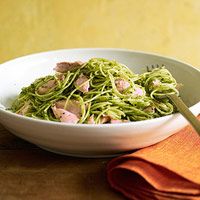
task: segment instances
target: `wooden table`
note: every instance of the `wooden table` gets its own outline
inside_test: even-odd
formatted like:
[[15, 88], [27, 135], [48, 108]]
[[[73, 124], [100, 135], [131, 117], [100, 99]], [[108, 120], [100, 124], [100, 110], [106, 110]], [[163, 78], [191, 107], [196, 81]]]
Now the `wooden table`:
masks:
[[109, 186], [106, 180], [105, 170], [108, 159], [85, 159], [68, 157], [54, 154], [43, 150], [23, 140], [18, 138], [11, 134], [0, 125], [0, 200], [66, 200], [121, 200], [125, 198], [118, 193], [113, 191]]

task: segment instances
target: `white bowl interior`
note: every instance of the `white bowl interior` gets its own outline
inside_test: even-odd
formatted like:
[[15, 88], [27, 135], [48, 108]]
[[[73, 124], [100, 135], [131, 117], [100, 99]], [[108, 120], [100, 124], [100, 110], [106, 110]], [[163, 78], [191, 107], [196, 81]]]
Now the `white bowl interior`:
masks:
[[5, 63], [0, 66], [0, 102], [1, 106], [6, 108], [10, 106], [13, 100], [20, 92], [22, 87], [28, 86], [31, 83], [37, 78], [50, 74], [54, 73], [53, 69], [57, 62], [66, 61], [75, 61], [77, 60], [86, 61], [91, 58], [96, 57], [100, 57], [118, 61], [126, 65], [133, 71], [136, 73], [141, 73], [145, 72], [147, 66], [158, 64], [160, 65], [164, 64], [170, 71], [178, 82], [183, 84], [183, 86], [180, 90], [181, 96], [185, 103], [189, 106], [193, 105], [200, 101], [200, 92], [199, 88], [200, 82], [200, 71], [188, 65], [178, 61], [160, 56], [150, 54], [146, 54], [141, 52], [135, 52], [122, 50], [106, 49], [73, 49], [71, 50], [61, 50], [42, 53], [32, 55], [19, 58]]

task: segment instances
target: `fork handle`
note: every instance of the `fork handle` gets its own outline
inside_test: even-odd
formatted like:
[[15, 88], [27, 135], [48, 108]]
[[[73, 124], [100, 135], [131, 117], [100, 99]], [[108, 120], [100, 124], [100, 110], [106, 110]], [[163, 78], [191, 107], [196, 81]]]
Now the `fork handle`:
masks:
[[174, 94], [169, 94], [171, 95], [167, 95], [175, 105], [177, 107], [179, 111], [190, 123], [199, 135], [200, 135], [200, 122], [195, 116], [189, 109], [182, 100], [182, 99], [178, 97], [178, 96]]

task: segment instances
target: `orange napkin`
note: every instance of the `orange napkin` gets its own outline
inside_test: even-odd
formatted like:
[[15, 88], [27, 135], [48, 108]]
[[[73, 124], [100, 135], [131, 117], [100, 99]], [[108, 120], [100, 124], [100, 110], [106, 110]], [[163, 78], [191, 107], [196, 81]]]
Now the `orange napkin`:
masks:
[[111, 186], [122, 193], [130, 199], [139, 200], [152, 200], [156, 199], [163, 200], [181, 199], [188, 200], [200, 200], [200, 136], [193, 130], [191, 126], [187, 126], [179, 132], [159, 143], [142, 149], [128, 155], [126, 155], [113, 159], [108, 165], [107, 171], [108, 175], [108, 180]]

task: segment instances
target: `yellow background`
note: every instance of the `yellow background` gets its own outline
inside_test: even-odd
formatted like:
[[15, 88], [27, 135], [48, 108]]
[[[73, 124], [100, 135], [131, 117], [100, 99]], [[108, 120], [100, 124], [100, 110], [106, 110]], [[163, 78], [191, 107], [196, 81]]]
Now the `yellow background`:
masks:
[[0, 63], [13, 58], [32, 53], [63, 48], [90, 47], [110, 47], [125, 48], [153, 52], [177, 58], [190, 63], [196, 66], [200, 66], [200, 0], [0, 0]]

